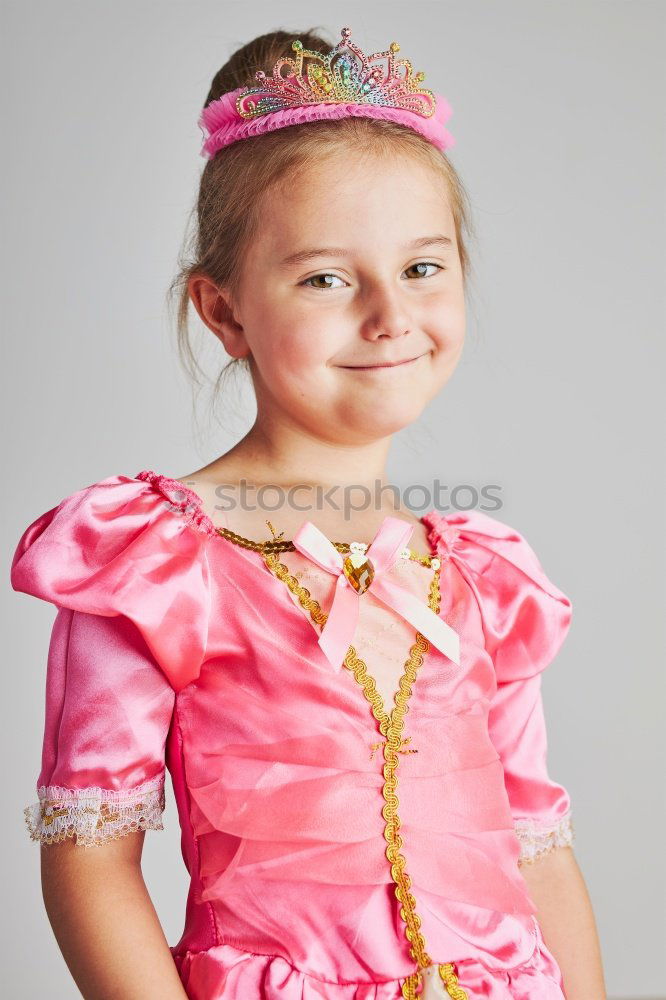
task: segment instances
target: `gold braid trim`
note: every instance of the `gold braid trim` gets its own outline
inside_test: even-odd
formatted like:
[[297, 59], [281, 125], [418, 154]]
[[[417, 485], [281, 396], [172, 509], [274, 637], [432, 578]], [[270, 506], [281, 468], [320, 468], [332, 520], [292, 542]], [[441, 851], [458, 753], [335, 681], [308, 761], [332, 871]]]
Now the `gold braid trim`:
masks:
[[318, 601], [312, 597], [309, 590], [301, 584], [297, 577], [293, 576], [288, 567], [279, 561], [278, 556], [270, 552], [263, 553], [265, 564], [276, 577], [287, 585], [290, 590], [297, 596], [302, 607], [306, 609], [315, 623], [323, 628], [328, 616], [323, 611]]
[[[421, 970], [433, 965], [421, 929], [421, 921], [416, 911], [416, 902], [411, 890], [411, 879], [406, 870], [406, 859], [402, 853], [403, 841], [400, 835], [399, 801], [396, 793], [399, 753], [404, 751], [404, 718], [417, 674], [431, 643], [417, 630], [416, 640], [410, 651], [401, 676], [390, 715], [386, 711], [382, 697], [376, 686], [376, 682], [353, 646], [349, 647], [344, 664], [352, 673], [369, 703], [383, 738], [384, 776], [382, 816], [385, 820], [384, 836], [387, 843], [386, 854], [391, 866], [391, 875], [395, 884], [395, 895], [400, 905], [400, 915], [405, 924], [405, 935], [418, 970], [406, 978], [402, 986], [403, 1000], [415, 1000], [420, 995], [422, 982]], [[288, 586], [315, 623], [323, 627], [328, 617], [319, 603], [272, 551], [264, 551], [264, 561], [273, 574]], [[467, 992], [458, 985], [454, 964], [446, 963], [438, 965], [439, 973], [449, 996], [454, 1000], [469, 1000]], [[438, 615], [441, 597], [439, 585], [440, 573], [439, 567], [434, 572], [428, 599], [429, 608]]]

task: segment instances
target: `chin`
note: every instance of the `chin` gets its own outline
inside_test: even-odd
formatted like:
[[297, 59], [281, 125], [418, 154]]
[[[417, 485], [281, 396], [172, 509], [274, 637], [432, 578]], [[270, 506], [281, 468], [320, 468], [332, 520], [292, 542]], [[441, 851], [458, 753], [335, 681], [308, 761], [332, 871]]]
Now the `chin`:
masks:
[[391, 406], [391, 401], [383, 400], [372, 410], [372, 414], [368, 418], [366, 424], [367, 429], [372, 431], [372, 439], [378, 439], [390, 436], [413, 424], [422, 414], [424, 407], [423, 397], [416, 393], [413, 401], [407, 405], [400, 405], [399, 401], [394, 401], [396, 405]]

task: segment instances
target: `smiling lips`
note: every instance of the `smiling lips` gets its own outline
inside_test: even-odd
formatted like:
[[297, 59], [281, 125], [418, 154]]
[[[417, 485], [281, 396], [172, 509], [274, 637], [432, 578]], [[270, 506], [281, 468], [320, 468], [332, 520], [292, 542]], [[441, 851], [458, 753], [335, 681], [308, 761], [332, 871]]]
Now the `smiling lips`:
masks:
[[360, 366], [339, 366], [351, 370], [359, 370], [363, 371], [379, 369], [383, 369], [407, 365], [418, 359], [423, 355], [402, 361], [382, 363], [376, 365]]

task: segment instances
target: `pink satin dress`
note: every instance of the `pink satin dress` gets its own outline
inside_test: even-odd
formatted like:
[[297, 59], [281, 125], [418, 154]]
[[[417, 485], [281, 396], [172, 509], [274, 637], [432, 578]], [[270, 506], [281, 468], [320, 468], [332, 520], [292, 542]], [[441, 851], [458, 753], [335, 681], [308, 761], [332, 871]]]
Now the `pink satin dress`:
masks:
[[[11, 564], [12, 587], [54, 604], [57, 610], [48, 653], [43, 748], [35, 802], [23, 810], [33, 840], [51, 842], [70, 836], [85, 849], [138, 829], [162, 829], [165, 773], [170, 773], [179, 815], [182, 855], [191, 879], [182, 937], [170, 948], [188, 998], [201, 1000], [399, 1000], [416, 967], [407, 932], [419, 933], [432, 963], [453, 963], [462, 994], [442, 994], [496, 1000], [563, 1000], [561, 969], [545, 945], [522, 871], [546, 852], [573, 843], [569, 794], [547, 772], [541, 673], [555, 657], [570, 627], [571, 602], [547, 577], [530, 545], [516, 530], [480, 511], [428, 513], [422, 518], [439, 572], [440, 616], [461, 637], [458, 665], [433, 646], [414, 658], [415, 628], [367, 591], [360, 599], [351, 664], [333, 671], [318, 642], [335, 591], [336, 579], [297, 550], [279, 554], [280, 574], [262, 556], [220, 535], [197, 495], [175, 480], [147, 471], [104, 479], [68, 496], [24, 529]], [[432, 584], [433, 566], [401, 557], [388, 574], [425, 604]], [[398, 705], [403, 718], [391, 788], [385, 777], [389, 739], [382, 724]], [[409, 878], [411, 905], [398, 900], [400, 865], [388, 860], [397, 845]], [[392, 830], [385, 817], [388, 800], [398, 812]], [[411, 656], [412, 674], [399, 673]]]

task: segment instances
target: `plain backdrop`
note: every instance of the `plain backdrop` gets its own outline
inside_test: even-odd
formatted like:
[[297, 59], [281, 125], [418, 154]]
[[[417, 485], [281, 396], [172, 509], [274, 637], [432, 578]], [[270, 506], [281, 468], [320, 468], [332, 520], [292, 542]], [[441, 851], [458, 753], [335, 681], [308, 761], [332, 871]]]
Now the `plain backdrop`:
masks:
[[[365, 51], [384, 50], [392, 39], [452, 105], [453, 159], [470, 194], [476, 228], [467, 348], [454, 376], [418, 422], [395, 438], [389, 472], [396, 483], [497, 484], [502, 490], [500, 517], [526, 535], [549, 575], [573, 600], [573, 625], [562, 652], [543, 677], [551, 775], [567, 787], [573, 800], [576, 854], [596, 909], [610, 997], [653, 997], [666, 994], [664, 962], [664, 494], [660, 399], [664, 380], [664, 3], [639, 2], [512, 2], [314, 3], [78, 2], [2, 3], [3, 273], [5, 288], [3, 351], [5, 654], [2, 742], [6, 781], [3, 823], [3, 993], [12, 999], [79, 996], [54, 940], [41, 899], [38, 846], [27, 835], [21, 810], [35, 799], [41, 749], [46, 654], [55, 608], [10, 590], [9, 562], [24, 527], [71, 492], [107, 476], [149, 469], [180, 478], [228, 449], [249, 427], [254, 415], [251, 393], [228, 386], [215, 420], [209, 420], [207, 395], [193, 412], [191, 389], [178, 363], [165, 298], [203, 164], [197, 118], [213, 75], [236, 47], [269, 30], [322, 27], [334, 41], [346, 24]], [[164, 831], [146, 833], [144, 875], [171, 945], [182, 933], [187, 883], [170, 783]], [[210, 333], [199, 328], [202, 358], [213, 376], [227, 358]]]

